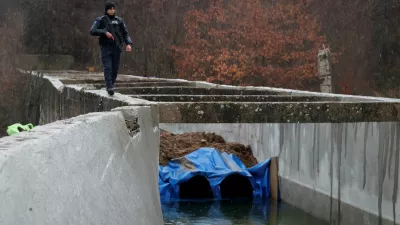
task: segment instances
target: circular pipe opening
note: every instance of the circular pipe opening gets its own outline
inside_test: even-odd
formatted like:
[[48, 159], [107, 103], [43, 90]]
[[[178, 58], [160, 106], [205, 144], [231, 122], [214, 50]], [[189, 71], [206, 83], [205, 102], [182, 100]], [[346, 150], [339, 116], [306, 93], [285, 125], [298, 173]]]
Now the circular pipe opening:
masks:
[[208, 198], [213, 198], [213, 195], [211, 187], [209, 182], [205, 177], [200, 175], [196, 175], [180, 185], [180, 192], [179, 194], [180, 198], [185, 199]]
[[238, 174], [232, 174], [234, 175], [230, 175], [223, 180], [220, 185], [221, 195], [222, 198], [252, 198], [253, 196], [253, 188], [248, 178], [240, 175]]

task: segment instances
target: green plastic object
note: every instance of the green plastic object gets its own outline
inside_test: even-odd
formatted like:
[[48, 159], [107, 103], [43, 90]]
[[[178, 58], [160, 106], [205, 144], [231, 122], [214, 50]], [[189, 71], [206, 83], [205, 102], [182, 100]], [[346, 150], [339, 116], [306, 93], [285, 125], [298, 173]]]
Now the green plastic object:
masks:
[[10, 136], [23, 131], [29, 131], [34, 128], [33, 124], [29, 123], [30, 124], [23, 125], [19, 123], [18, 123], [8, 126], [7, 132]]

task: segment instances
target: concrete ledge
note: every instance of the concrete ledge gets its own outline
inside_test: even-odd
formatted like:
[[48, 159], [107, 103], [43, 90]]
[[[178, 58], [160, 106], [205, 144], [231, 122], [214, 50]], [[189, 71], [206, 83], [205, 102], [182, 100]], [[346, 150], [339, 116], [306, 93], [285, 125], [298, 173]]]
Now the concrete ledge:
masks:
[[132, 138], [128, 134], [122, 113], [118, 112], [100, 113], [93, 113], [62, 121], [34, 128], [32, 132], [24, 132], [13, 136], [0, 139], [0, 219], [0, 224], [36, 225], [73, 224], [77, 225], [98, 224], [108, 224], [123, 225], [130, 224], [163, 225], [158, 189], [158, 130], [154, 129], [152, 124], [150, 107], [143, 109], [139, 109], [139, 122], [142, 128], [141, 132]]
[[[158, 87], [177, 86], [190, 86], [190, 83], [178, 82], [128, 82], [124, 83], [120, 82], [115, 84], [115, 88], [128, 87]], [[100, 84], [94, 84], [95, 87], [99, 89], [101, 88], [105, 88], [106, 86], [104, 82]]]
[[[124, 82], [127, 80], [134, 80], [134, 82], [186, 82], [191, 84], [191, 86], [202, 88], [234, 89], [243, 90], [250, 90], [265, 91], [274, 93], [280, 95], [303, 96], [337, 97], [341, 100], [350, 101], [382, 101], [387, 102], [400, 103], [400, 99], [379, 97], [367, 96], [347, 95], [343, 94], [323, 93], [290, 89], [280, 88], [265, 87], [247, 86], [241, 86], [223, 85], [215, 84], [203, 81], [190, 81], [182, 79], [171, 79], [151, 77], [146, 77], [130, 75], [126, 75], [120, 74], [118, 78], [117, 82]], [[67, 79], [71, 81], [76, 80], [80, 80], [84, 79], [89, 80], [98, 79], [98, 82], [103, 82], [102, 73], [93, 73], [81, 71], [66, 70], [62, 71], [52, 70], [46, 70], [42, 71], [37, 71], [45, 73], [45, 75], [61, 79]]]
[[159, 103], [160, 119], [160, 123], [292, 123], [299, 122], [303, 123], [310, 122], [334, 122], [332, 123], [347, 122], [378, 121], [399, 121], [398, 112], [394, 104], [378, 102], [372, 103], [331, 103], [321, 103], [317, 102], [303, 103], [274, 102], [264, 103], [236, 103], [228, 102], [224, 103], [206, 102], [200, 103]]
[[226, 88], [230, 89], [233, 88], [237, 88], [245, 90], [261, 90], [274, 92], [280, 95], [304, 96], [310, 96], [333, 97], [338, 97], [341, 99], [348, 101], [378, 101], [393, 102], [400, 103], [400, 99], [390, 98], [378, 97], [368, 96], [348, 95], [342, 94], [326, 93], [307, 91], [298, 90], [281, 88], [266, 87], [256, 86], [243, 86], [239, 87], [230, 85], [222, 85], [210, 83], [202, 81], [192, 81], [196, 87], [207, 88]]
[[304, 96], [292, 96], [266, 95], [159, 95], [157, 94], [153, 95], [147, 94], [149, 95], [129, 95], [130, 97], [139, 98], [151, 101], [162, 102], [300, 102], [333, 101], [337, 101], [340, 99], [332, 97]]
[[[105, 84], [104, 77], [100, 76], [93, 76], [95, 77], [71, 78], [60, 78], [60, 81], [65, 84], [94, 84], [101, 85]], [[173, 83], [177, 84], [178, 82], [165, 81], [156, 82], [149, 80], [142, 80], [131, 78], [133, 79], [117, 79], [116, 84], [118, 85], [122, 85], [126, 83], [126, 82], [142, 84], [151, 83]], [[190, 83], [186, 82], [179, 82], [180, 83], [178, 84], [183, 84], [190, 85]]]
[[188, 87], [176, 86], [169, 87], [149, 87], [127, 88], [116, 88], [116, 91], [122, 94], [136, 95], [145, 94], [169, 94], [182, 95], [180, 94], [187, 95], [274, 95], [274, 92], [266, 91], [251, 90], [229, 89], [205, 88]]

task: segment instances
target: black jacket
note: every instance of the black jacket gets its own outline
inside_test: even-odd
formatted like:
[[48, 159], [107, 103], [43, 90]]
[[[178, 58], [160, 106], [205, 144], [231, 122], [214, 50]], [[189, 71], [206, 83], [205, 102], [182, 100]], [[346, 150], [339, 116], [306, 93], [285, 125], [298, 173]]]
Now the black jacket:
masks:
[[[90, 34], [94, 36], [99, 36], [99, 44], [105, 46], [105, 45], [112, 46], [118, 46], [121, 50], [124, 42], [127, 45], [132, 45], [132, 41], [130, 37], [126, 26], [122, 18], [117, 16], [111, 17], [105, 15], [96, 18], [90, 30]], [[115, 40], [107, 39], [106, 32], [110, 32], [113, 36]]]

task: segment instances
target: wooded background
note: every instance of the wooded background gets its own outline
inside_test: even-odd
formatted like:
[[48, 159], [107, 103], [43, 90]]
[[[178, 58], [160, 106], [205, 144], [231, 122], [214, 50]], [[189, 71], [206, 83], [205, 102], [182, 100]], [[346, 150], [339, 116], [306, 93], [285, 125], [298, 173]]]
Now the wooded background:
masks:
[[[318, 50], [322, 49], [322, 45], [329, 46], [334, 55], [333, 75], [334, 92], [339, 93], [399, 97], [400, 69], [400, 0], [269, 0], [115, 0], [117, 7], [117, 14], [125, 20], [134, 43], [134, 52], [122, 54], [121, 73], [172, 78], [178, 77], [193, 80], [205, 80], [217, 83], [281, 87], [308, 90], [316, 90], [319, 84], [316, 68]], [[73, 55], [75, 62], [72, 69], [85, 69], [95, 65], [101, 72], [101, 65], [97, 38], [89, 35], [89, 29], [96, 17], [104, 14], [104, 0], [6, 0], [0, 11], [1, 35], [0, 63], [2, 67], [0, 73], [1, 84], [0, 95], [21, 86], [12, 75], [15, 67], [13, 54], [58, 54]]]
[[[378, 0], [358, 0], [354, 1], [332, 0], [210, 0], [116, 0], [117, 14], [125, 20], [134, 42], [135, 50], [132, 54], [124, 54], [121, 72], [160, 77], [178, 77], [244, 85], [258, 85], [308, 89], [315, 84], [317, 51], [322, 48], [322, 44], [330, 46], [332, 52], [337, 54], [333, 75], [337, 92], [372, 95], [376, 92], [395, 91], [400, 80], [399, 71], [400, 37], [399, 18], [400, 1]], [[23, 51], [27, 53], [42, 54], [66, 54], [74, 56], [76, 69], [84, 69], [89, 66], [97, 66], [101, 69], [97, 39], [89, 35], [89, 29], [95, 18], [104, 13], [104, 0], [22, 0], [21, 9], [24, 19]]]

